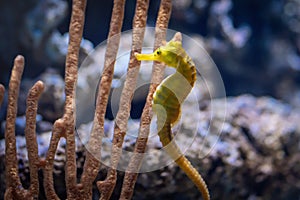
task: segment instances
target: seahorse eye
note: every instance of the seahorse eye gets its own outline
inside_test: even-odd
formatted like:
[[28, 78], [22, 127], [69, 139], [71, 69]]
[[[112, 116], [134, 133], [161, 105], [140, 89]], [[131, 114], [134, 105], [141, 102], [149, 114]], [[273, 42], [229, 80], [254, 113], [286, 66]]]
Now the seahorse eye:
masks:
[[161, 53], [161, 51], [159, 49], [157, 52], [157, 55], [160, 55]]

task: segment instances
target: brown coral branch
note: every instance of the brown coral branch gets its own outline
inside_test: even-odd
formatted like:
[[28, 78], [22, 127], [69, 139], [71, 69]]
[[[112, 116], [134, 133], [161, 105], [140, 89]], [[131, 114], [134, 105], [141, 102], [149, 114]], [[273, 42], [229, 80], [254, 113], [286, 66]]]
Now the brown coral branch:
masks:
[[1, 84], [0, 85], [0, 106], [1, 106], [4, 98], [4, 94], [5, 90], [4, 86]]
[[114, 72], [114, 66], [119, 46], [120, 36], [123, 21], [125, 4], [125, 0], [114, 0], [113, 10], [112, 13], [109, 33], [107, 42], [107, 46], [105, 54], [104, 68], [101, 80], [100, 80], [97, 98], [96, 106], [96, 110], [93, 122], [93, 127], [88, 145], [88, 150], [85, 163], [82, 177], [81, 182], [84, 186], [89, 188], [88, 191], [91, 191], [91, 184], [94, 179], [98, 173], [100, 165], [101, 154], [100, 156], [101, 144], [102, 138], [104, 134], [104, 121], [107, 104]]
[[6, 147], [5, 151], [6, 181], [6, 185], [7, 191], [6, 189], [5, 196], [7, 200], [11, 196], [15, 196], [20, 198], [24, 197], [24, 190], [21, 184], [18, 174], [17, 160], [16, 149], [15, 126], [16, 117], [17, 113], [17, 103], [19, 92], [20, 82], [24, 67], [24, 57], [19, 55], [15, 59], [9, 84], [8, 99], [8, 104], [6, 121], [5, 136], [5, 143]]
[[53, 185], [53, 165], [56, 149], [61, 136], [66, 138], [66, 175], [65, 179], [66, 181], [67, 195], [69, 199], [77, 199], [82, 197], [79, 194], [83, 192], [78, 190], [77, 179], [75, 143], [75, 115], [76, 111], [75, 102], [76, 93], [75, 92], [77, 80], [77, 72], [79, 51], [81, 42], [84, 24], [85, 14], [86, 0], [73, 0], [72, 12], [69, 30], [70, 36], [69, 41], [68, 52], [66, 57], [65, 72], [65, 92], [66, 98], [63, 118], [56, 120], [54, 125], [51, 139], [46, 161], [44, 175], [45, 176], [44, 185], [47, 198], [52, 199], [59, 199], [56, 194]]
[[127, 123], [130, 113], [131, 106], [131, 102], [136, 84], [138, 72], [139, 72], [140, 62], [135, 59], [134, 54], [136, 52], [140, 53], [141, 51], [144, 36], [146, 23], [147, 19], [147, 13], [149, 5], [149, 0], [145, 0], [143, 1], [139, 0], [136, 4], [135, 16], [133, 22], [133, 27], [132, 46], [126, 80], [122, 92], [119, 106], [120, 108], [119, 112], [117, 113], [115, 126], [114, 131], [114, 135], [111, 156], [110, 168], [107, 176], [105, 180], [97, 183], [98, 187], [101, 192], [101, 199], [109, 199], [112, 193], [115, 186], [117, 177], [117, 173], [116, 169], [122, 152], [122, 146], [126, 132], [127, 127]]
[[[151, 83], [145, 106], [142, 115], [141, 119], [139, 135], [135, 146], [134, 153], [129, 162], [128, 169], [125, 174], [120, 199], [131, 199], [133, 192], [134, 186], [136, 182], [138, 174], [139, 169], [143, 158], [143, 154], [145, 151], [147, 143], [147, 139], [149, 134], [151, 118], [152, 118], [150, 110], [151, 110], [152, 104], [153, 95], [158, 85], [163, 79], [163, 75], [164, 65], [159, 63], [155, 62], [153, 66], [152, 76]], [[155, 33], [155, 40], [154, 49], [158, 48], [165, 39], [166, 35], [166, 31], [171, 14], [172, 2], [171, 0], [162, 0], [161, 3], [157, 19]]]
[[38, 198], [39, 188], [38, 173], [38, 169], [40, 165], [40, 161], [38, 155], [38, 147], [36, 139], [36, 118], [38, 105], [38, 101], [41, 94], [43, 92], [44, 86], [43, 82], [39, 81], [31, 88], [27, 98], [26, 120], [26, 126], [25, 130], [26, 144], [28, 152], [28, 156], [30, 173], [30, 186], [29, 190], [33, 198]]
[[62, 119], [58, 119], [54, 124], [51, 137], [50, 143], [45, 162], [46, 162], [44, 170], [44, 186], [45, 192], [47, 199], [50, 199], [59, 200], [54, 188], [53, 175], [53, 167], [55, 155], [58, 144], [61, 137], [61, 133], [63, 133], [65, 128], [64, 124]]
[[83, 31], [85, 14], [86, 0], [73, 0], [72, 12], [69, 30], [70, 36], [69, 41], [68, 52], [66, 57], [65, 74], [65, 96], [66, 94], [65, 109], [63, 119], [65, 126], [65, 134], [67, 146], [66, 147], [66, 182], [67, 194], [68, 198], [72, 199], [76, 193], [76, 172], [75, 137], [75, 132], [74, 134], [75, 126], [75, 115], [76, 111], [75, 104], [75, 92], [77, 80], [77, 75], [78, 59], [81, 40]]
[[[18, 55], [15, 59], [11, 77], [9, 85], [8, 104], [7, 114], [5, 135], [6, 149], [5, 157], [6, 163], [6, 185], [7, 189], [5, 193], [5, 199], [37, 199], [38, 197], [39, 190], [38, 173], [38, 169], [40, 165], [38, 154], [38, 148], [36, 140], [35, 132], [36, 124], [36, 118], [38, 102], [39, 97], [42, 92], [44, 87], [42, 82], [38, 81], [31, 89], [28, 96], [27, 100], [26, 121], [26, 125], [25, 132], [29, 163], [30, 171], [30, 186], [29, 190], [25, 190], [22, 185], [19, 178], [18, 173], [16, 150], [15, 125], [16, 116], [17, 112], [17, 101], [19, 93], [20, 83], [24, 67], [24, 60], [23, 56]], [[0, 86], [0, 95], [3, 96], [4, 88]], [[1, 96], [1, 101], [3, 98]]]

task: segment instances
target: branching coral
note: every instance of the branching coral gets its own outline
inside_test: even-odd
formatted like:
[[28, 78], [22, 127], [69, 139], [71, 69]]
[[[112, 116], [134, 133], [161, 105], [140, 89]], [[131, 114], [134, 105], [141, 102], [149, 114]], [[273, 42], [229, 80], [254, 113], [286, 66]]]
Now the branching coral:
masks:
[[[82, 176], [80, 181], [77, 180], [75, 145], [75, 123], [76, 111], [75, 104], [78, 58], [84, 23], [86, 0], [73, 0], [72, 15], [69, 29], [70, 37], [65, 67], [65, 92], [66, 98], [63, 117], [57, 120], [54, 124], [49, 148], [45, 160], [41, 160], [38, 156], [38, 147], [35, 134], [38, 99], [44, 88], [43, 83], [39, 80], [31, 89], [27, 98], [26, 125], [25, 130], [30, 171], [30, 187], [26, 191], [22, 186], [18, 174], [16, 150], [15, 125], [17, 106], [17, 100], [20, 82], [24, 66], [24, 58], [20, 56], [16, 57], [9, 87], [9, 94], [6, 129], [5, 133], [6, 145], [6, 177], [7, 181], [5, 199], [19, 199], [23, 198], [34, 199], [38, 198], [39, 192], [38, 170], [43, 168], [44, 180], [43, 184], [47, 199], [59, 199], [54, 188], [53, 171], [54, 158], [59, 141], [63, 136], [66, 140], [66, 162], [65, 171], [66, 193], [68, 199], [91, 199], [93, 184], [100, 168], [101, 148], [101, 143], [104, 133], [104, 118], [114, 71], [114, 66], [119, 47], [120, 35], [123, 22], [125, 0], [114, 0], [113, 8], [102, 77], [100, 81], [91, 135], [87, 145], [86, 158]], [[111, 155], [111, 166], [105, 180], [96, 182], [101, 195], [100, 199], [109, 199], [115, 187], [117, 179], [117, 173], [116, 169], [122, 153], [122, 146], [127, 129], [127, 123], [130, 113], [132, 99], [141, 62], [135, 59], [134, 54], [141, 52], [145, 31], [149, 1], [137, 0], [133, 26], [132, 45], [129, 64], [127, 72], [127, 76], [120, 100], [120, 108], [115, 121], [113, 145]], [[138, 173], [147, 144], [151, 118], [151, 105], [153, 93], [163, 77], [164, 66], [158, 63], [154, 63], [152, 81], [140, 125], [140, 129], [134, 152], [127, 170], [124, 180], [120, 199], [131, 199]], [[162, 0], [156, 24], [154, 48], [158, 48], [165, 39], [171, 11], [171, 0]], [[4, 87], [0, 84], [0, 106], [4, 95]]]
[[82, 37], [84, 22], [85, 10], [86, 4], [86, 0], [74, 0], [73, 3], [72, 14], [69, 31], [70, 33], [70, 37], [68, 51], [66, 59], [65, 78], [65, 94], [66, 96], [64, 116], [63, 116], [62, 120], [64, 124], [64, 134], [62, 133], [65, 138], [67, 143], [66, 150], [66, 168], [65, 166], [66, 174], [66, 182], [67, 194], [68, 198], [73, 199], [80, 198], [80, 194], [85, 193], [79, 185], [77, 185], [76, 161], [75, 152], [75, 100], [75, 92], [77, 80], [77, 75], [78, 59], [80, 44]]
[[106, 180], [101, 182], [98, 182], [98, 186], [101, 192], [101, 199], [109, 199], [115, 186], [116, 182], [116, 170], [122, 151], [122, 146], [126, 132], [127, 128], [127, 123], [130, 113], [131, 105], [131, 101], [133, 96], [134, 90], [136, 83], [139, 70], [140, 63], [135, 59], [134, 54], [136, 52], [141, 52], [145, 29], [147, 17], [147, 12], [149, 4], [149, 0], [144, 1], [137, 1], [134, 20], [133, 23], [132, 48], [131, 47], [130, 59], [125, 84], [122, 93], [120, 101], [120, 109], [116, 117], [116, 121], [114, 131], [113, 145], [111, 155], [111, 167], [108, 173]]
[[[136, 143], [134, 153], [131, 159], [126, 173], [124, 178], [122, 191], [121, 194], [121, 199], [131, 199], [133, 192], [134, 186], [138, 175], [137, 173], [139, 169], [147, 144], [147, 140], [149, 133], [151, 118], [150, 110], [152, 105], [153, 95], [158, 85], [163, 79], [163, 73], [164, 65], [160, 63], [155, 62], [153, 67], [151, 84], [144, 109], [142, 115], [141, 119], [139, 135]], [[157, 19], [155, 33], [155, 40], [154, 49], [158, 48], [165, 39], [166, 35], [166, 28], [167, 28], [171, 12], [171, 0], [162, 0], [161, 3]]]
[[56, 121], [53, 128], [53, 132], [46, 160], [45, 175], [45, 179], [44, 183], [46, 190], [46, 195], [48, 199], [58, 199], [53, 187], [53, 176], [52, 174], [53, 162], [56, 150], [60, 137], [65, 137], [67, 142], [66, 151], [66, 168], [65, 166], [66, 174], [66, 181], [67, 197], [71, 199], [79, 199], [92, 194], [86, 191], [90, 189], [87, 184], [85, 191], [81, 184], [77, 184], [76, 162], [75, 151], [75, 115], [76, 111], [75, 106], [75, 91], [77, 80], [77, 73], [79, 49], [83, 31], [86, 1], [84, 0], [74, 0], [73, 3], [71, 20], [69, 29], [70, 37], [65, 69], [65, 91], [66, 99], [65, 103], [64, 116]]
[[45, 167], [44, 171], [45, 179], [44, 183], [46, 195], [48, 199], [58, 199], [53, 187], [53, 177], [52, 173], [53, 167], [53, 162], [58, 142], [61, 137], [65, 137], [67, 141], [66, 183], [67, 189], [67, 194], [68, 198], [73, 199], [85, 197], [87, 192], [80, 190], [80, 184], [76, 185], [76, 169], [75, 146], [75, 136], [74, 132], [75, 126], [75, 90], [77, 79], [77, 70], [79, 49], [82, 36], [86, 1], [74, 0], [73, 4], [72, 15], [70, 26], [70, 38], [68, 52], [66, 60], [65, 95], [66, 93], [65, 112], [63, 118], [56, 121], [53, 129], [53, 133], [47, 157], [46, 162], [40, 161], [38, 157], [38, 147], [36, 141], [35, 130], [36, 124], [37, 102], [43, 90], [43, 83], [39, 81], [33, 86], [29, 93], [27, 101], [26, 120], [26, 127], [25, 131], [30, 171], [30, 189], [24, 190], [21, 184], [18, 176], [18, 172], [16, 151], [15, 124], [17, 108], [17, 102], [21, 77], [24, 67], [24, 59], [21, 55], [16, 57], [15, 62], [10, 81], [9, 90], [9, 104], [7, 114], [7, 120], [5, 133], [6, 143], [6, 173], [7, 187], [5, 195], [5, 199], [19, 199], [24, 198], [37, 199], [39, 191], [38, 173], [37, 175], [38, 167]]
[[[38, 100], [44, 88], [43, 84], [40, 80], [33, 86], [29, 92], [27, 100], [26, 121], [26, 127], [25, 131], [26, 141], [28, 151], [28, 155], [30, 170], [30, 186], [28, 190], [25, 190], [22, 185], [18, 176], [18, 172], [16, 150], [15, 128], [15, 124], [17, 109], [17, 101], [19, 92], [20, 82], [24, 67], [24, 58], [21, 56], [16, 56], [10, 80], [9, 87], [7, 118], [6, 128], [5, 132], [6, 152], [5, 156], [6, 164], [6, 188], [5, 199], [37, 199], [39, 191], [38, 172], [39, 168], [43, 162], [39, 160], [38, 155], [38, 148], [36, 140], [35, 132], [36, 124], [36, 119]], [[1, 101], [3, 92], [0, 92], [1, 94]], [[3, 87], [1, 90], [3, 91]]]
[[28, 154], [29, 165], [30, 171], [30, 185], [29, 190], [31, 194], [34, 198], [38, 197], [39, 189], [38, 175], [38, 171], [39, 167], [43, 166], [44, 162], [43, 161], [39, 159], [38, 152], [38, 147], [36, 137], [36, 118], [38, 106], [38, 101], [40, 96], [44, 89], [44, 85], [43, 82], [39, 81], [35, 83], [35, 84], [31, 89], [28, 96], [27, 100], [26, 121], [25, 135], [26, 139]]
[[[90, 140], [88, 146], [89, 151], [88, 151], [83, 173], [82, 180], [83, 183], [87, 182], [88, 180], [93, 181], [97, 175], [100, 164], [100, 157], [101, 141], [104, 134], [104, 120], [107, 103], [114, 71], [114, 66], [118, 50], [119, 43], [120, 39], [120, 35], [123, 22], [124, 12], [125, 0], [115, 0], [112, 13], [110, 28], [105, 56], [104, 69], [100, 83], [99, 88], [96, 105], [96, 111], [93, 122], [93, 127]], [[114, 178], [114, 174], [110, 174], [106, 180], [105, 184], [97, 184], [102, 196], [101, 197], [108, 200], [115, 185]]]
[[18, 56], [15, 60], [10, 80], [9, 87], [8, 101], [7, 118], [5, 133], [6, 151], [5, 157], [6, 163], [6, 187], [7, 187], [5, 195], [5, 199], [12, 199], [13, 195], [17, 195], [20, 199], [26, 195], [21, 185], [18, 175], [17, 159], [16, 152], [16, 140], [14, 135], [15, 133], [15, 123], [17, 111], [17, 99], [19, 92], [20, 82], [24, 67], [24, 59], [22, 56]]

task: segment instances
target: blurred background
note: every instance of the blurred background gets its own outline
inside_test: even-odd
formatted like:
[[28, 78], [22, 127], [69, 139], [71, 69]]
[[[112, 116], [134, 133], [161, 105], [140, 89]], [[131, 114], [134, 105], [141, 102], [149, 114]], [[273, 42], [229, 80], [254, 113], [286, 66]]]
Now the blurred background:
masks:
[[[288, 102], [296, 102], [299, 96], [300, 45], [300, 0], [294, 0], [246, 0], [242, 2], [235, 0], [217, 0], [213, 1], [203, 0], [174, 0], [173, 10], [169, 28], [191, 35], [197, 34], [204, 37], [210, 53], [222, 74], [228, 95], [237, 95], [243, 93], [251, 93], [257, 95], [270, 95]], [[18, 54], [23, 54], [26, 59], [25, 77], [35, 78], [47, 68], [53, 68], [63, 71], [64, 56], [66, 51], [71, 5], [71, 1], [57, 0], [30, 0], [23, 2], [16, 0], [0, 1], [0, 41], [0, 78], [1, 83], [7, 84], [13, 58]], [[95, 46], [106, 39], [108, 31], [112, 6], [112, 1], [103, 1], [89, 0], [87, 6], [84, 38], [89, 41]], [[126, 5], [125, 20], [123, 30], [131, 29], [135, 6], [135, 1], [128, 1]], [[150, 1], [148, 25], [154, 26], [160, 1]], [[88, 44], [82, 48], [90, 51]]]

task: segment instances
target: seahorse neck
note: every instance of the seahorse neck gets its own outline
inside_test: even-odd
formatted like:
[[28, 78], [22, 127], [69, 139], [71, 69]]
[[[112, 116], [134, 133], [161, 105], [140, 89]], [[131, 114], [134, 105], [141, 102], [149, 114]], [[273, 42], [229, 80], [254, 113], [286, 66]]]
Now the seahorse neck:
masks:
[[184, 76], [186, 79], [190, 84], [193, 88], [193, 86], [196, 80], [196, 74], [197, 74], [195, 65], [191, 59], [187, 56], [179, 60], [179, 64], [177, 68], [177, 72]]

